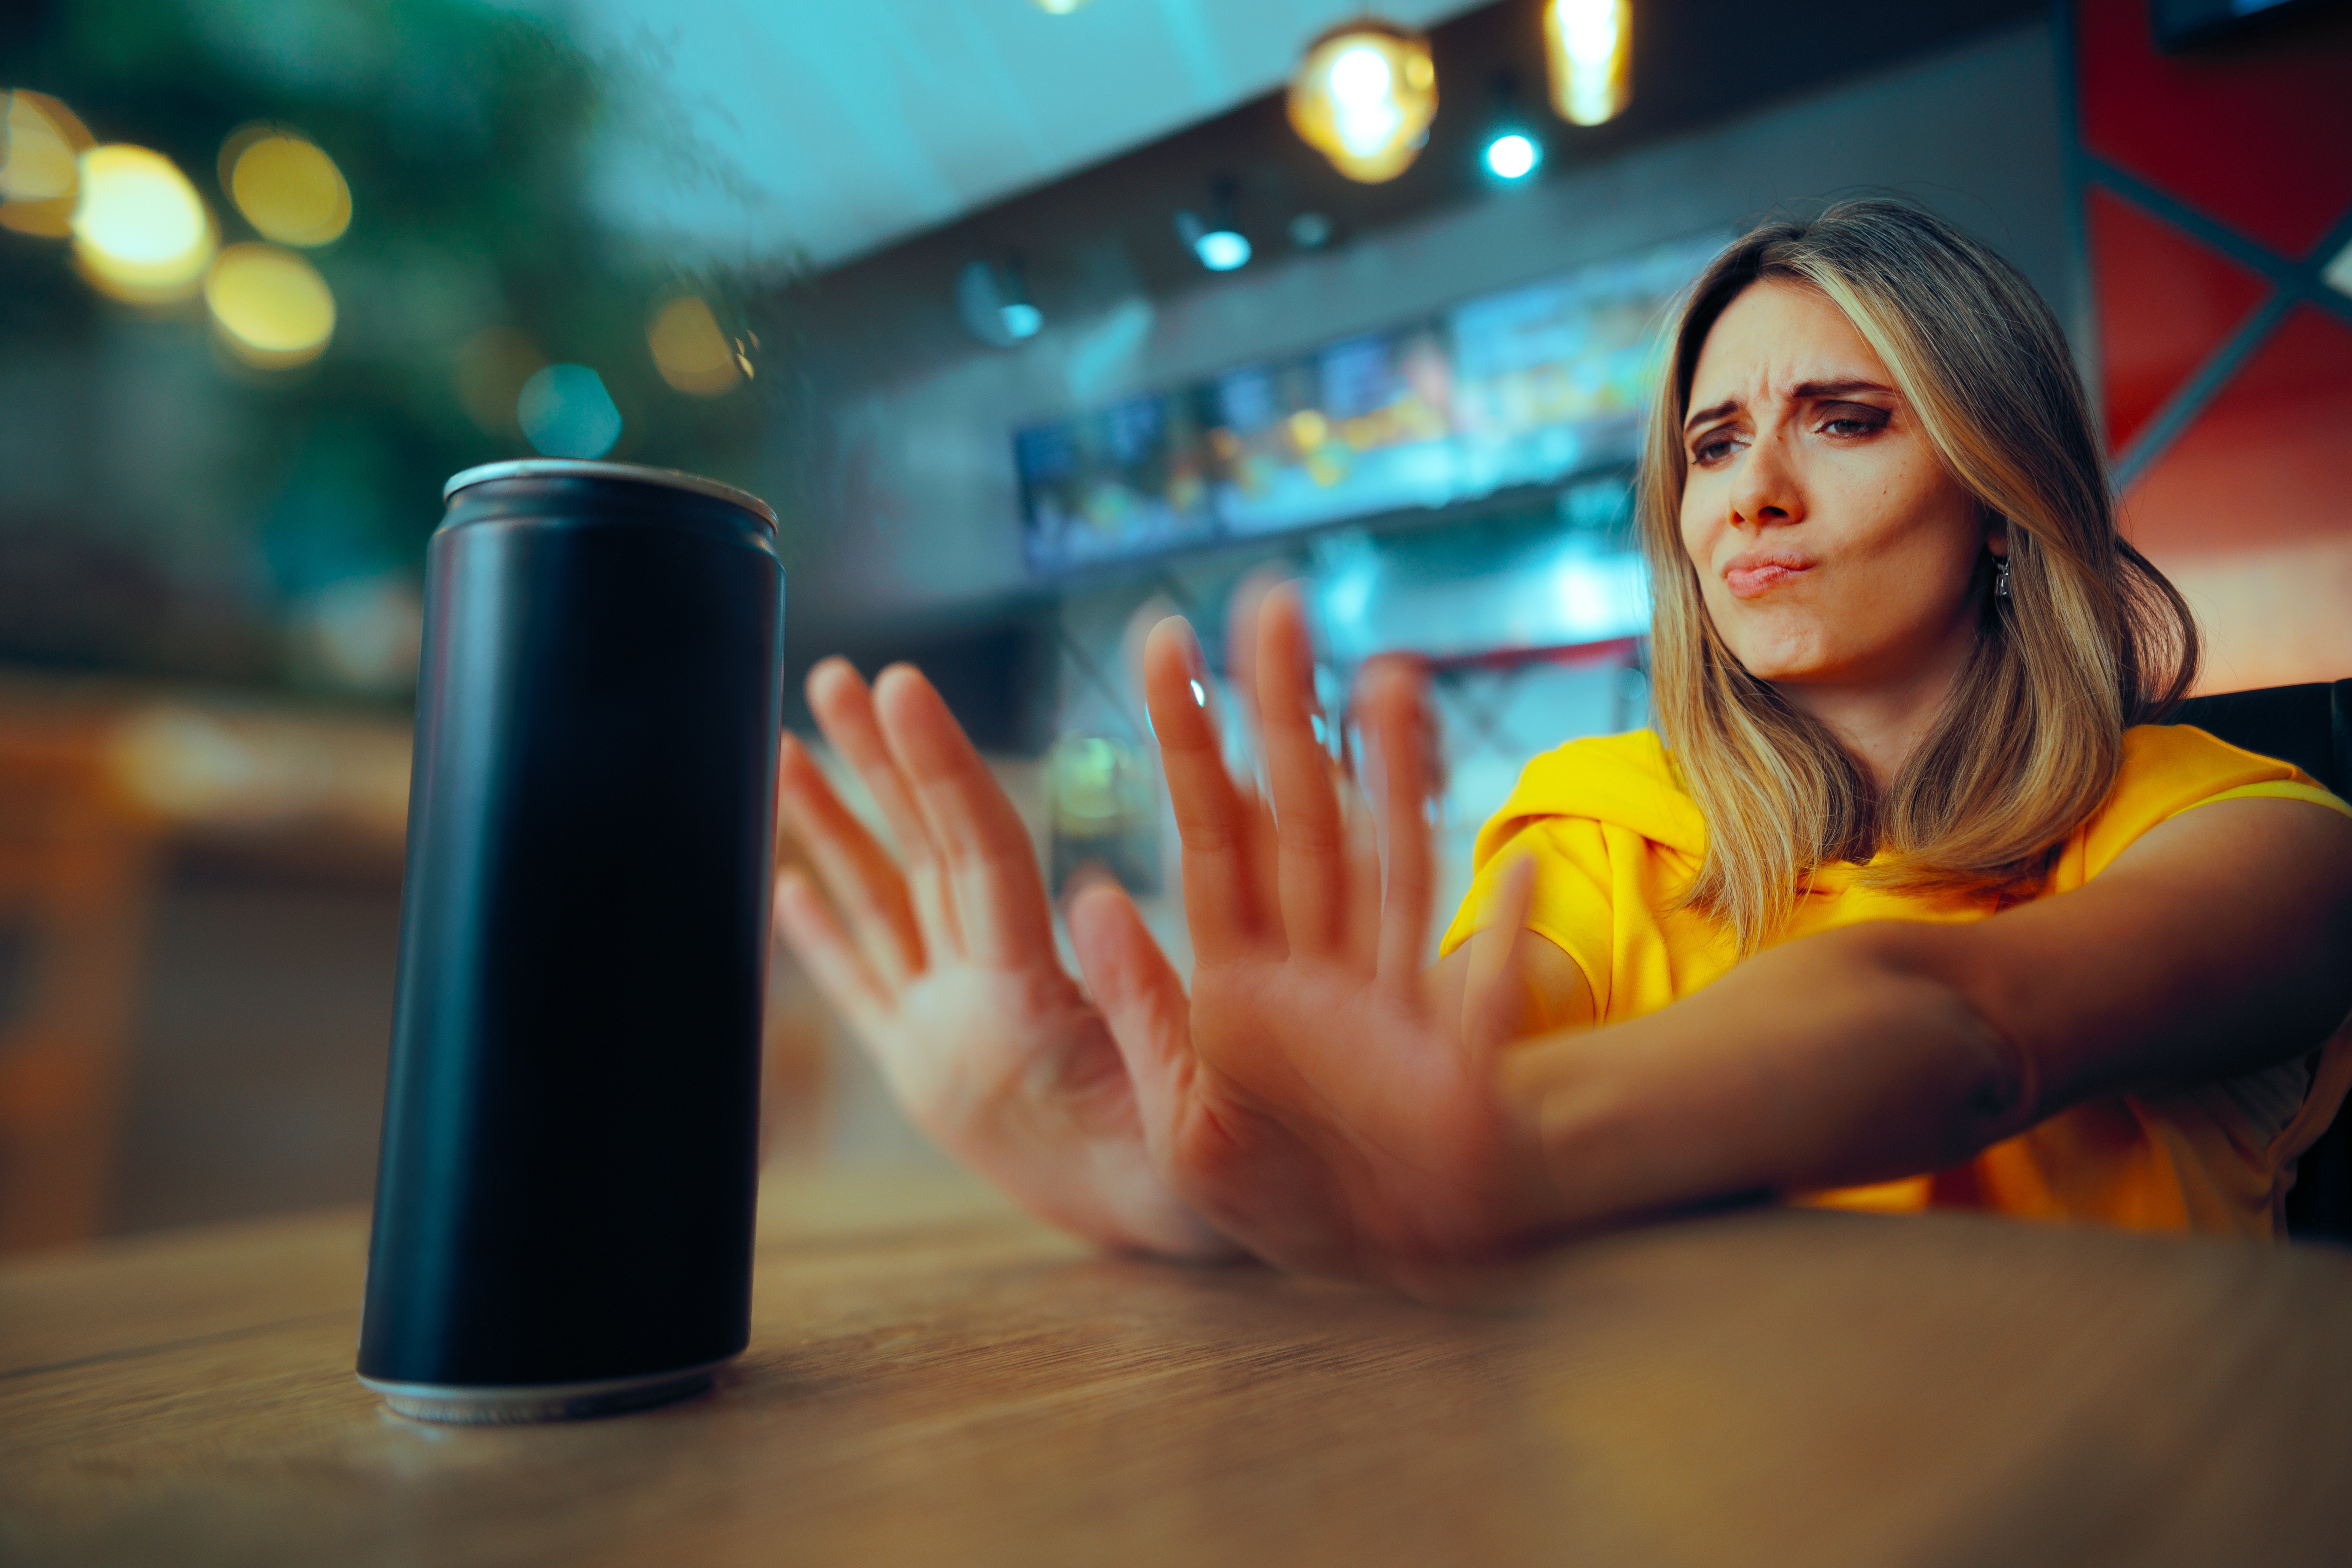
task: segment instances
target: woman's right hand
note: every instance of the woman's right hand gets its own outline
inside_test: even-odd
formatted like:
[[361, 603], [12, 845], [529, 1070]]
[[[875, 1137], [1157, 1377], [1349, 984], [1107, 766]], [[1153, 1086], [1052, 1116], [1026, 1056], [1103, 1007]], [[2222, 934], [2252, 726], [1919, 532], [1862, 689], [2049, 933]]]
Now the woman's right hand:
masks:
[[[887, 668], [870, 689], [844, 659], [819, 663], [807, 679], [809, 705], [826, 738], [866, 783], [898, 845], [895, 858], [843, 804], [807, 750], [788, 734], [780, 757], [780, 808], [832, 895], [831, 906], [802, 873], [786, 871], [776, 885], [777, 923], [819, 987], [874, 1058], [900, 1104], [925, 1132], [1041, 1216], [1104, 1245], [1195, 1258], [1234, 1256], [1236, 1249], [1177, 1199], [1156, 1170], [1144, 1139], [1132, 1081], [1099, 1009], [1063, 968], [1055, 947], [1050, 908], [1029, 835], [1012, 804], [929, 682], [910, 666]], [[1118, 921], [1115, 938], [1129, 947], [1093, 977], [1097, 984], [1164, 993], [1177, 982], [1137, 919]]]

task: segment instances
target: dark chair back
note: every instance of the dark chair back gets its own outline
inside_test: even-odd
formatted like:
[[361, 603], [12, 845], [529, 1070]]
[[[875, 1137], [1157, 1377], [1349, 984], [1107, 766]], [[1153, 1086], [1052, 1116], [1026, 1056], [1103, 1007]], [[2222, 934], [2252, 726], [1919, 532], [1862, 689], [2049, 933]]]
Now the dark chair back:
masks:
[[[2186, 700], [2167, 721], [2196, 726], [2235, 746], [2293, 763], [2338, 795], [2352, 795], [2352, 679], [2202, 696]], [[2352, 1118], [2340, 1114], [2300, 1162], [2297, 1180], [2285, 1203], [2288, 1229], [2294, 1238], [2352, 1245]]]

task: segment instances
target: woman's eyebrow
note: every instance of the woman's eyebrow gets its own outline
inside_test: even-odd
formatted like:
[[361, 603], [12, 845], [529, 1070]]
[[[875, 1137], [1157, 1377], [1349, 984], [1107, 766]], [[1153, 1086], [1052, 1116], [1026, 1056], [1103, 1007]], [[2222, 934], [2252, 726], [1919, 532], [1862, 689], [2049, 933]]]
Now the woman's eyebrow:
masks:
[[[1863, 379], [1803, 383], [1791, 389], [1790, 395], [1793, 400], [1815, 400], [1839, 397], [1859, 393], [1875, 393], [1890, 396], [1900, 395], [1890, 386]], [[1704, 425], [1738, 411], [1742, 405], [1736, 396], [1690, 414], [1683, 428], [1686, 436]]]
[[1895, 388], [1859, 378], [1838, 381], [1804, 383], [1794, 388], [1791, 395], [1794, 398], [1803, 400], [1834, 398], [1855, 393], [1874, 393], [1895, 395]]

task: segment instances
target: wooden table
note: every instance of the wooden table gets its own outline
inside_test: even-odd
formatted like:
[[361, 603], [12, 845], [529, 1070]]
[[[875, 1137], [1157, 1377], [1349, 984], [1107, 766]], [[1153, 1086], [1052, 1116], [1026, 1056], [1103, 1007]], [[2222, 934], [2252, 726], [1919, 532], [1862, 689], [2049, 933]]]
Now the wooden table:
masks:
[[1759, 1210], [1643, 1229], [1563, 1249], [1510, 1294], [1455, 1310], [1248, 1268], [1189, 1269], [1091, 1255], [962, 1183], [871, 1175], [773, 1179], [765, 1191], [752, 1345], [712, 1394], [664, 1410], [571, 1426], [472, 1430], [416, 1425], [388, 1415], [352, 1377], [365, 1220], [352, 1213], [220, 1228], [36, 1257], [0, 1266], [0, 1563], [2317, 1563], [2352, 1557], [2352, 1257], [1974, 1221]]

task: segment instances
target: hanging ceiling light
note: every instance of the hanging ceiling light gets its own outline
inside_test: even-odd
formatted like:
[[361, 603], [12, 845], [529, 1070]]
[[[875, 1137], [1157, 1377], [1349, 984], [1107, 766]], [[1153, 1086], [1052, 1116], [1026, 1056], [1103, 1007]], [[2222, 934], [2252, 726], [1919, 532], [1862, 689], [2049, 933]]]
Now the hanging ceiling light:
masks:
[[1489, 177], [1506, 185], [1523, 182], [1541, 165], [1544, 153], [1542, 142], [1518, 111], [1517, 80], [1509, 72], [1499, 73], [1494, 82], [1496, 110], [1480, 159]]
[[1175, 215], [1176, 234], [1206, 269], [1218, 272], [1233, 271], [1246, 264], [1254, 254], [1251, 243], [1228, 217], [1203, 217], [1189, 209]]
[[1507, 129], [1493, 136], [1484, 150], [1483, 161], [1489, 173], [1497, 180], [1515, 183], [1531, 174], [1541, 163], [1541, 147], [1521, 130]]
[[1368, 16], [1327, 31], [1310, 44], [1288, 89], [1287, 106], [1292, 126], [1304, 140], [1325, 154], [1341, 174], [1360, 183], [1381, 184], [1402, 173], [1417, 156], [1437, 109], [1435, 75], [1426, 37]]
[[1626, 107], [1631, 96], [1632, 0], [1546, 0], [1543, 15], [1547, 62], [1553, 106], [1561, 117], [1578, 125], [1599, 125], [1615, 117]]
[[1253, 246], [1235, 220], [1236, 182], [1222, 177], [1211, 184], [1211, 199], [1205, 212], [1179, 211], [1174, 219], [1177, 235], [1206, 269], [1216, 272], [1233, 271], [1247, 264], [1253, 254]]
[[985, 343], [999, 348], [1010, 347], [1036, 335], [1045, 323], [1041, 310], [1028, 297], [1023, 268], [1017, 258], [996, 264], [983, 259], [971, 261], [958, 275], [955, 287], [956, 309], [967, 330]]

